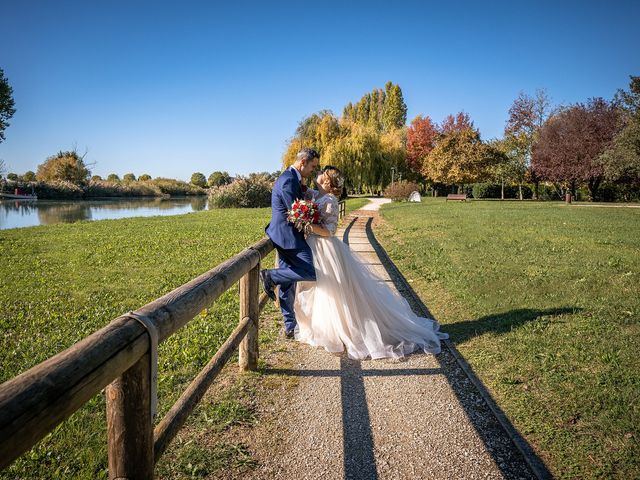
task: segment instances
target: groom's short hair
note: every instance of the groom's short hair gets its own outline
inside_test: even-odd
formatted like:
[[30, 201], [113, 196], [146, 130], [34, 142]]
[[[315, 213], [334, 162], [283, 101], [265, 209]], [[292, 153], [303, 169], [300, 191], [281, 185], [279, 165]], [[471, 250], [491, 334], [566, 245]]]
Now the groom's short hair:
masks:
[[314, 159], [315, 158], [320, 158], [319, 154], [315, 149], [311, 148], [302, 148], [298, 153], [296, 157], [297, 161], [310, 161]]

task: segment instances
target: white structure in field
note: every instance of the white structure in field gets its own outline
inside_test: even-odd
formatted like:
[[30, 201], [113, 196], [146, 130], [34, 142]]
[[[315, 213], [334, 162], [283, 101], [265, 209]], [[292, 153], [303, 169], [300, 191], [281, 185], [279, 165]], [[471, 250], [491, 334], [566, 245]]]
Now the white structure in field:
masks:
[[410, 202], [421, 202], [421, 196], [419, 192], [417, 191], [415, 191], [411, 193], [408, 200]]

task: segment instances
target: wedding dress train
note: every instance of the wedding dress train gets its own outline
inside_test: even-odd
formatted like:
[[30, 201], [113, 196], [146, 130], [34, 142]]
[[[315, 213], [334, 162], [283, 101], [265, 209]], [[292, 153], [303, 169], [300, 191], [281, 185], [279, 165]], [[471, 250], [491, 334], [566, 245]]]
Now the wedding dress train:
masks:
[[338, 202], [334, 195], [326, 194], [316, 199], [321, 212], [321, 224], [333, 234], [329, 237], [310, 235], [307, 240], [313, 254], [313, 261], [317, 278], [316, 282], [298, 282], [294, 307], [297, 323], [294, 337], [298, 340], [337, 353], [346, 350], [349, 357], [353, 359], [397, 358], [419, 350], [433, 354], [441, 352], [440, 340], [449, 337], [446, 333], [439, 332], [439, 324], [435, 320], [417, 316], [403, 297], [390, 287], [369, 268], [349, 246], [334, 236], [338, 220]]

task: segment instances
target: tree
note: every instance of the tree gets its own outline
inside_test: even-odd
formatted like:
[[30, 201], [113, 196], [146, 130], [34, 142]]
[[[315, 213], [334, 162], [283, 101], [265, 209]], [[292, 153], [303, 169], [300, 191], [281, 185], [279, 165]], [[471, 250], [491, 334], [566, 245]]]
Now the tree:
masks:
[[7, 178], [8, 180], [17, 181], [19, 178], [17, 174], [12, 172], [7, 174]]
[[208, 181], [208, 187], [217, 187], [231, 183], [231, 178], [227, 171], [215, 171], [209, 176]]
[[108, 175], [107, 180], [108, 182], [112, 182], [117, 183], [115, 182], [120, 182], [120, 179], [118, 175], [114, 173], [112, 173]]
[[402, 91], [398, 84], [394, 85], [390, 80], [385, 86], [385, 98], [382, 122], [384, 130], [389, 130], [395, 128], [401, 128], [405, 126], [406, 122], [407, 107], [404, 101]]
[[103, 181], [102, 177], [99, 175], [92, 175], [90, 179], [91, 182], [99, 182]]
[[70, 151], [60, 151], [55, 155], [47, 158], [45, 162], [38, 166], [36, 177], [40, 181], [46, 182], [55, 181], [67, 181], [77, 185], [82, 185], [88, 180], [90, 173], [84, 162], [84, 156], [80, 156], [75, 150]]
[[147, 174], [143, 174], [138, 177], [138, 181], [145, 182], [145, 181], [149, 181], [151, 180], [151, 176]]
[[[339, 133], [339, 125], [338, 120], [330, 110], [322, 110], [304, 118], [299, 124], [296, 130], [294, 137], [297, 141], [296, 143], [303, 146], [315, 148], [321, 155], [325, 146], [333, 140]], [[295, 156], [299, 150], [292, 152]]]
[[304, 147], [312, 147], [317, 149], [321, 156], [321, 163], [335, 165], [345, 173], [347, 188], [363, 191], [373, 192], [382, 190], [391, 179], [391, 167], [396, 168], [399, 174], [407, 174], [406, 157], [406, 108], [400, 87], [389, 82], [384, 89], [375, 89], [361, 97], [357, 103], [349, 103], [344, 107], [342, 117], [338, 118], [328, 110], [322, 110], [303, 119], [298, 126], [294, 135], [289, 141], [282, 161], [284, 169], [294, 163], [297, 153]]
[[299, 138], [293, 137], [290, 141], [284, 154], [283, 155], [282, 165], [284, 170], [289, 167], [295, 163], [297, 153], [302, 149], [304, 144]]
[[22, 177], [22, 178], [24, 182], [35, 182], [36, 180], [36, 174], [32, 171], [26, 171]]
[[533, 148], [538, 139], [540, 130], [551, 113], [551, 103], [545, 89], [538, 89], [533, 97], [521, 91], [509, 110], [509, 116], [505, 128], [505, 144], [510, 160], [520, 188], [520, 199], [522, 199], [522, 182], [528, 169], [535, 184], [534, 198], [538, 198], [538, 180], [535, 172], [530, 167]]
[[136, 176], [132, 173], [126, 173], [123, 177], [123, 182], [129, 183], [131, 182], [135, 182], [136, 180]]
[[8, 82], [8, 80], [4, 75], [4, 71], [0, 68], [0, 144], [5, 140], [4, 130], [10, 126], [9, 121], [15, 112], [15, 103], [13, 97], [13, 91]]
[[351, 102], [350, 102], [344, 107], [343, 112], [343, 118], [355, 122], [356, 120], [356, 110]]
[[517, 181], [520, 186], [520, 199], [523, 199], [521, 184], [525, 177], [527, 172], [526, 166], [521, 163], [522, 157], [519, 151], [521, 144], [512, 141], [518, 137], [506, 137], [500, 140], [493, 140], [488, 143], [495, 152], [496, 161], [491, 170], [491, 176], [501, 184], [501, 199], [505, 199], [504, 190], [505, 182]]
[[418, 116], [413, 120], [407, 130], [407, 166], [409, 171], [417, 177], [422, 175], [422, 165], [424, 160], [434, 147], [439, 134], [437, 125], [433, 122], [429, 116], [424, 117]]
[[453, 132], [460, 132], [465, 130], [474, 129], [474, 124], [470, 117], [468, 113], [462, 111], [454, 116], [450, 114], [445, 118], [441, 124], [439, 129], [441, 134], [446, 135]]
[[527, 136], [523, 131], [517, 134], [507, 134], [502, 141], [496, 146], [505, 156], [505, 163], [503, 172], [507, 175], [502, 177], [518, 184], [519, 190], [519, 199], [523, 200], [522, 184], [524, 183], [529, 171], [530, 159], [530, 151], [531, 145]]
[[423, 166], [423, 175], [428, 179], [434, 182], [460, 185], [479, 181], [489, 176], [490, 169], [497, 161], [498, 154], [490, 147], [481, 142], [480, 136], [477, 130], [469, 128], [459, 131], [452, 131], [441, 138], [425, 159]]
[[602, 180], [604, 171], [602, 165], [596, 161], [608, 147], [620, 128], [620, 109], [601, 98], [594, 98], [583, 104], [579, 103], [563, 110], [549, 119], [541, 129], [539, 139], [534, 147], [532, 161], [533, 170], [544, 179], [560, 183], [575, 195], [577, 186], [585, 182], [589, 189], [591, 201], [595, 198], [597, 191]]
[[610, 147], [605, 150], [597, 162], [602, 166], [605, 178], [627, 184], [640, 184], [640, 77], [631, 75], [630, 87], [629, 91], [619, 90], [614, 101], [622, 109], [621, 118], [623, 126], [620, 132], [615, 138]]
[[207, 180], [205, 176], [200, 172], [196, 172], [192, 174], [190, 182], [193, 185], [203, 188], [205, 188], [207, 184]]

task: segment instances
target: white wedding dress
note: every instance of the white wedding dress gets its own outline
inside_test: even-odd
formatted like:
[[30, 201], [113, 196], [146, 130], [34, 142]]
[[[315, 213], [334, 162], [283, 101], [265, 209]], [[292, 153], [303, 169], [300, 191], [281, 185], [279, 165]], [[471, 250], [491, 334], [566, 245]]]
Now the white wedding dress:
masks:
[[295, 339], [337, 353], [346, 350], [349, 357], [353, 359], [399, 358], [419, 350], [433, 354], [441, 352], [440, 339], [449, 338], [447, 334], [439, 332], [439, 324], [435, 320], [416, 316], [406, 300], [372, 271], [349, 246], [334, 236], [338, 221], [338, 202], [335, 196], [326, 194], [315, 199], [321, 213], [321, 224], [331, 232], [332, 236], [328, 237], [310, 235], [307, 240], [312, 252], [317, 282], [298, 282], [294, 307], [297, 323]]

